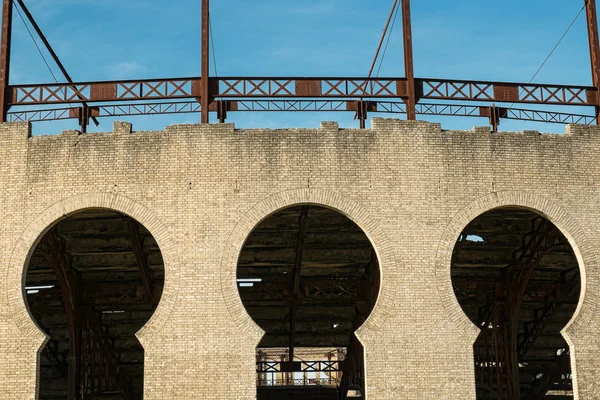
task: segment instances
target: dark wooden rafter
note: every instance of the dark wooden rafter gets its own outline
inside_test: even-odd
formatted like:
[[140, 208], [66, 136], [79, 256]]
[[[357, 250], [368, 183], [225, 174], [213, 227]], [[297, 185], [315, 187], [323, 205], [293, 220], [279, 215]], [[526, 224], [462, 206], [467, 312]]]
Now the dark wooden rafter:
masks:
[[303, 254], [305, 234], [309, 210], [309, 206], [307, 205], [302, 207], [298, 223], [299, 224], [297, 241], [296, 246], [296, 252], [293, 279], [293, 287], [291, 311], [290, 330], [290, 342], [289, 346], [290, 362], [294, 362], [294, 353], [295, 343], [297, 311], [298, 306], [301, 272], [301, 267]]
[[62, 296], [67, 318], [67, 322], [69, 342], [67, 400], [82, 400], [97, 390], [111, 390], [117, 389], [121, 394], [124, 400], [135, 400], [131, 387], [130, 382], [119, 374], [119, 368], [118, 355], [114, 349], [112, 341], [101, 323], [100, 317], [87, 297], [78, 272], [72, 265], [71, 258], [66, 250], [66, 241], [60, 237], [55, 226], [43, 237], [38, 249], [51, 266], [55, 274]]
[[132, 218], [127, 216], [124, 218], [127, 224], [131, 239], [132, 248], [140, 273], [145, 295], [147, 301], [152, 301], [153, 297], [152, 278], [151, 271], [148, 260], [143, 248], [143, 238], [139, 228], [139, 224]]
[[[101, 303], [107, 303], [117, 305], [121, 303], [123, 298], [130, 298], [131, 304], [127, 307], [146, 306], [150, 303], [147, 297], [147, 289], [144, 284], [137, 282], [125, 282], [117, 283], [113, 282], [108, 285], [104, 284], [86, 283], [84, 289], [86, 292], [103, 299]], [[158, 282], [153, 282], [151, 287], [152, 293], [151, 304], [154, 306], [158, 304], [160, 297], [162, 287], [162, 283]]]
[[[455, 276], [453, 279], [454, 287], [458, 290], [467, 285], [469, 290], [474, 290], [492, 292], [496, 292], [505, 286], [503, 282], [491, 279], [474, 281], [473, 277]], [[530, 280], [530, 287], [535, 292], [541, 292], [549, 294], [560, 292], [570, 292], [569, 288], [573, 288], [570, 283], [560, 282], [536, 280]], [[549, 301], [556, 301], [556, 297], [552, 297]], [[464, 299], [461, 297], [460, 301], [469, 299], [465, 297]], [[530, 297], [536, 298], [536, 295], [530, 295]], [[466, 295], [459, 293], [461, 296]]]
[[[369, 294], [367, 290], [368, 280], [363, 279], [343, 280], [323, 280], [311, 279], [304, 275], [298, 291], [298, 300], [300, 300], [305, 304], [311, 304], [327, 306], [348, 305], [353, 305], [356, 303], [369, 303], [364, 311], [368, 315], [368, 306], [371, 304], [368, 298]], [[262, 281], [259, 287], [253, 288], [246, 288], [241, 294], [242, 299], [246, 305], [271, 303], [276, 304], [290, 304], [293, 300], [291, 295], [293, 292], [293, 282], [266, 282]], [[327, 304], [322, 304], [325, 300]]]

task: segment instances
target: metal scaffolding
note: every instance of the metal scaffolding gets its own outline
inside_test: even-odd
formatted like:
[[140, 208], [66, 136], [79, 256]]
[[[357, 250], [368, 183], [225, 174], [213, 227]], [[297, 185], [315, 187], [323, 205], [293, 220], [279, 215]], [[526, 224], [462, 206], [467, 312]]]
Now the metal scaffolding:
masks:
[[[61, 119], [78, 119], [83, 132], [91, 120], [97, 123], [97, 117], [186, 113], [201, 113], [201, 123], [209, 123], [209, 114], [214, 113], [219, 122], [225, 122], [229, 112], [302, 112], [343, 111], [352, 112], [364, 128], [369, 113], [406, 114], [409, 121], [420, 115], [486, 117], [495, 132], [503, 119], [511, 119], [552, 123], [599, 123], [600, 50], [595, 0], [585, 0], [592, 69], [592, 86], [420, 78], [416, 78], [414, 70], [410, 0], [400, 0], [403, 23], [405, 77], [373, 78], [370, 72], [367, 77], [212, 77], [209, 70], [210, 30], [209, 0], [202, 0], [201, 73], [200, 77], [108, 81], [74, 82], [69, 75], [22, 0], [3, 0], [2, 38], [0, 52], [0, 122], [15, 121], [45, 121]], [[66, 83], [15, 85], [9, 85], [12, 25], [12, 9], [17, 5], [21, 8], [64, 75]], [[546, 106], [564, 106], [564, 111], [512, 108], [513, 104], [530, 104]], [[567, 106], [584, 106], [593, 108], [593, 114], [571, 113]], [[478, 106], [459, 103], [464, 101], [482, 103]], [[421, 100], [435, 100], [435, 103], [422, 103]], [[175, 100], [187, 100], [179, 104]]]

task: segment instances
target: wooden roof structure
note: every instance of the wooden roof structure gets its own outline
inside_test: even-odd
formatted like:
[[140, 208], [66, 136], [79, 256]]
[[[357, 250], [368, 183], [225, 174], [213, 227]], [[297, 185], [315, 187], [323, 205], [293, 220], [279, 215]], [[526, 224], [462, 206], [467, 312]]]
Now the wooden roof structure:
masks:
[[282, 210], [268, 217], [255, 228], [244, 245], [239, 258], [237, 275], [240, 295], [248, 313], [266, 333], [259, 346], [267, 348], [289, 346], [291, 340], [296, 347], [328, 347], [333, 348], [349, 346], [354, 332], [368, 316], [374, 305], [379, 289], [379, 270], [377, 258], [369, 240], [361, 229], [348, 218], [336, 211], [327, 208], [314, 206], [297, 206]]

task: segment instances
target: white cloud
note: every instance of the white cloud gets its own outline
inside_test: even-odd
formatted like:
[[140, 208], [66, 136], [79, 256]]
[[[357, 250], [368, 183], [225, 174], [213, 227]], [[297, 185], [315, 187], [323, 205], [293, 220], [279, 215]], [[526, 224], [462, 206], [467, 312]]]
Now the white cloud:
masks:
[[106, 73], [113, 79], [140, 78], [140, 74], [149, 70], [145, 65], [138, 64], [137, 62], [121, 62], [106, 67]]

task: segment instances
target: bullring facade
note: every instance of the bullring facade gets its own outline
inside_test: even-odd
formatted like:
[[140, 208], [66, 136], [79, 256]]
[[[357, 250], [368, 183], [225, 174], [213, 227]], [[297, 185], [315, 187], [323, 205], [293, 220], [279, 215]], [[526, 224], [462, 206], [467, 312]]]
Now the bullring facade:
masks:
[[[242, 292], [239, 270], [250, 272], [266, 266], [270, 269], [250, 284], [265, 283], [279, 272], [258, 249], [276, 246], [265, 237], [256, 241], [245, 265], [241, 257], [249, 239], [271, 217], [302, 221], [302, 213], [308, 213], [307, 241], [321, 232], [326, 221], [339, 221], [354, 238], [327, 242], [336, 247], [311, 264], [307, 282], [319, 276], [318, 268], [336, 268], [335, 277], [349, 279], [334, 261], [358, 245], [362, 262], [374, 268], [358, 267], [356, 282], [369, 282], [358, 299], [369, 304], [362, 316], [335, 303], [340, 319], [321, 329], [348, 328], [349, 336], [330, 334], [331, 340], [311, 345], [312, 335], [298, 336], [303, 348], [345, 348], [330, 356], [330, 361], [349, 356], [351, 346], [362, 346], [358, 363], [363, 370], [354, 388], [367, 399], [482, 399], [474, 361], [474, 345], [483, 328], [474, 324], [452, 280], [467, 279], [452, 272], [459, 257], [456, 245], [467, 240], [466, 229], [481, 217], [478, 234], [469, 239], [471, 248], [517, 236], [511, 224], [506, 234], [493, 236], [487, 226], [504, 217], [485, 213], [506, 212], [510, 220], [521, 218], [521, 227], [547, 221], [558, 249], [546, 270], [555, 270], [569, 282], [552, 284], [559, 289], [571, 282], [573, 291], [555, 298], [569, 303], [548, 343], [564, 341], [551, 356], [570, 362], [569, 389], [560, 388], [563, 397], [588, 400], [600, 398], [599, 308], [600, 268], [597, 245], [600, 241], [600, 128], [572, 124], [562, 136], [529, 132], [492, 134], [486, 127], [467, 131], [445, 131], [436, 123], [375, 119], [371, 129], [339, 129], [336, 123], [323, 123], [319, 129], [237, 130], [232, 124], [168, 126], [164, 131], [132, 132], [130, 124], [116, 123], [113, 133], [83, 135], [72, 130], [59, 135], [31, 137], [29, 124], [7, 123], [0, 127], [0, 198], [2, 221], [0, 242], [0, 396], [5, 399], [48, 398], [53, 389], [63, 398], [62, 389], [50, 388], [44, 367], [56, 362], [70, 368], [64, 335], [53, 339], [52, 328], [59, 325], [40, 309], [61, 299], [43, 290], [59, 290], [59, 284], [34, 286], [33, 270], [48, 275], [47, 263], [94, 266], [94, 282], [115, 281], [133, 272], [128, 263], [142, 262], [142, 278], [129, 304], [147, 304], [147, 308], [102, 308], [100, 323], [118, 319], [122, 312], [139, 322], [138, 329], [125, 331], [110, 346], [135, 346], [134, 333], [141, 346], [128, 362], [134, 395], [146, 399], [198, 399], [202, 393], [213, 399], [253, 399], [257, 394], [257, 349], [274, 328], [270, 348], [286, 346], [287, 325], [276, 329], [276, 315], [265, 315], [257, 300]], [[326, 292], [321, 285], [314, 291], [304, 282], [305, 298], [293, 290], [293, 310], [313, 303], [322, 308], [330, 307], [315, 296]], [[69, 251], [71, 245], [88, 246], [91, 234], [107, 246], [110, 263], [96, 261], [102, 251]], [[545, 373], [536, 373], [517, 390], [528, 391], [540, 386]], [[130, 233], [136, 239], [130, 250], [115, 251]], [[70, 255], [48, 255], [52, 242]], [[471, 257], [460, 266], [465, 270], [482, 266]], [[123, 353], [117, 351], [121, 364], [105, 367], [124, 372]], [[307, 314], [297, 328], [298, 332], [316, 316]], [[112, 235], [110, 226], [128, 233]], [[523, 361], [518, 368], [524, 371], [531, 361]], [[53, 342], [55, 350], [43, 350]]]

